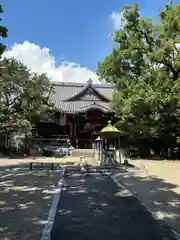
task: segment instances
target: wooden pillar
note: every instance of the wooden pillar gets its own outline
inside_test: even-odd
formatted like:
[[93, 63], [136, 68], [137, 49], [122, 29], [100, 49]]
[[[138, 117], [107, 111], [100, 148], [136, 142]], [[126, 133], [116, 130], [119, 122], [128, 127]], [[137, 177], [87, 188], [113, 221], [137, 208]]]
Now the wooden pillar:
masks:
[[74, 136], [74, 140], [76, 141], [76, 128], [77, 126], [75, 122], [74, 125], [74, 134], [73, 132]]
[[74, 120], [72, 120], [71, 127], [71, 135], [72, 143], [74, 146]]
[[71, 122], [69, 123], [70, 131], [70, 136], [73, 140], [73, 123]]
[[101, 159], [101, 150], [102, 152], [101, 147], [101, 140], [102, 142], [101, 138], [99, 138], [98, 147], [99, 148], [98, 151], [98, 161], [102, 160]]
[[76, 123], [75, 116], [72, 117], [71, 126], [71, 133], [72, 143], [75, 148], [76, 144]]

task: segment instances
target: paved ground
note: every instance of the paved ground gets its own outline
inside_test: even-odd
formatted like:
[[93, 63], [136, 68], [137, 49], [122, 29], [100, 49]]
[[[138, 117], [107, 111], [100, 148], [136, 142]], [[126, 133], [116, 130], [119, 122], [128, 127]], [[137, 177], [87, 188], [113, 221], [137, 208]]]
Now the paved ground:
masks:
[[[19, 166], [17, 165], [21, 166], [25, 164], [29, 164], [30, 162], [49, 163], [64, 163], [68, 164], [80, 162], [80, 158], [78, 157], [67, 156], [67, 157], [60, 158], [52, 157], [36, 157], [35, 159], [31, 157], [25, 158], [13, 159], [3, 158], [0, 157], [0, 167], [3, 166], [8, 166], [12, 165]], [[89, 164], [95, 164], [98, 162], [94, 159], [89, 157], [89, 158], [86, 159]]]
[[175, 229], [176, 231], [180, 233], [180, 162], [165, 161], [145, 160], [133, 160], [129, 162], [133, 164], [137, 167], [135, 168], [124, 168], [124, 173], [117, 173], [116, 179], [121, 182], [132, 192], [153, 212], [157, 219], [161, 220], [164, 223]]
[[85, 177], [75, 176], [69, 177], [67, 181], [67, 188], [62, 192], [58, 207], [58, 210], [52, 232], [52, 240], [56, 240], [60, 239], [64, 240], [68, 239], [79, 240], [87, 240], [89, 239], [98, 240], [102, 239], [107, 240], [119, 239], [124, 240], [132, 240], [136, 239], [141, 240], [155, 240], [170, 239], [166, 235], [166, 231], [153, 219], [148, 211], [131, 195], [126, 193], [116, 185], [116, 184], [110, 177], [94, 176]]
[[43, 170], [37, 169], [32, 171], [32, 172], [27, 169], [15, 168], [6, 168], [1, 167], [0, 170], [0, 240], [39, 240], [41, 236], [44, 226], [48, 217], [49, 209], [50, 208], [55, 191], [55, 187], [60, 177], [58, 172], [49, 170]]
[[140, 159], [133, 159], [129, 161], [129, 162], [140, 169], [141, 171], [145, 171], [147, 175], [150, 175], [154, 177], [162, 179], [166, 182], [170, 184], [173, 184], [174, 186], [171, 190], [178, 194], [180, 194], [180, 177], [179, 179], [180, 173], [180, 161], [161, 160], [157, 161], [159, 160]]

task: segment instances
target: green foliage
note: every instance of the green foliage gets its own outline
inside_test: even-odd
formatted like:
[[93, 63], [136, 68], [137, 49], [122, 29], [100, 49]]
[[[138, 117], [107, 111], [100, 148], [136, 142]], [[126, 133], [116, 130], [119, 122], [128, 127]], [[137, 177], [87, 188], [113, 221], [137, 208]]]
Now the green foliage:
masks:
[[[6, 27], [2, 26], [0, 26], [0, 35], [1, 39], [6, 38], [7, 37], [8, 29]], [[5, 49], [6, 48], [4, 44], [0, 43], [0, 56], [1, 56]], [[4, 13], [3, 12], [3, 9], [1, 4], [0, 6], [0, 14]], [[0, 16], [0, 22], [2, 20]]]
[[114, 47], [111, 54], [105, 58], [103, 62], [99, 63], [98, 74], [109, 83], [113, 84], [115, 91], [113, 96], [112, 105], [119, 119], [119, 127], [127, 133], [130, 138], [136, 139], [143, 138], [150, 139], [155, 137], [160, 139], [166, 146], [175, 147], [179, 141], [180, 129], [180, 38], [180, 5], [174, 6], [171, 1], [159, 14], [160, 18], [159, 24], [155, 25], [151, 19], [144, 19], [140, 16], [138, 4], [131, 6], [124, 6], [123, 23], [123, 28], [113, 32]]
[[13, 59], [3, 59], [0, 63], [0, 123], [1, 121], [0, 129], [0, 133], [5, 132], [18, 131], [20, 130], [25, 131], [29, 131], [32, 127], [33, 123], [34, 124], [48, 115], [50, 110], [53, 106], [51, 102], [49, 102], [49, 93], [51, 89], [51, 84], [48, 78], [43, 74], [39, 75], [35, 73], [31, 73], [23, 64]]

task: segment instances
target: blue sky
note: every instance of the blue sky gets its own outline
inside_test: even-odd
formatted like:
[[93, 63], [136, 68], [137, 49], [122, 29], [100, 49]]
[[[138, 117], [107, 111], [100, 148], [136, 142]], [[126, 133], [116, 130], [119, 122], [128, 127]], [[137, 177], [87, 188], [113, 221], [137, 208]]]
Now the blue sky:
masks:
[[[27, 41], [36, 45], [42, 48], [49, 48], [51, 56], [55, 57], [55, 61], [59, 63], [60, 59], [78, 64], [82, 67], [88, 68], [95, 72], [98, 61], [102, 61], [105, 56], [110, 53], [112, 44], [109, 37], [113, 27], [113, 22], [110, 17], [113, 12], [120, 12], [123, 5], [137, 2], [140, 4], [142, 15], [157, 18], [158, 10], [162, 8], [167, 2], [166, 0], [141, 0], [137, 1], [133, 0], [128, 1], [128, 0], [78, 0], [50, 0], [1, 0], [4, 9], [3, 22], [9, 29], [9, 35], [5, 42], [9, 48], [13, 46], [13, 43], [22, 44]], [[175, 3], [180, 3], [180, 0], [176, 0]]]

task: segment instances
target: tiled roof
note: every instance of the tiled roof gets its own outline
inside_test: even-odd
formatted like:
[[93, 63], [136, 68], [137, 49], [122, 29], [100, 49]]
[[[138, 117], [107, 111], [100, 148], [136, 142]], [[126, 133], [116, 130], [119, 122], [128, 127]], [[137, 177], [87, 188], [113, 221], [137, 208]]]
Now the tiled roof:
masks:
[[60, 102], [59, 105], [60, 108], [57, 109], [59, 109], [63, 111], [63, 112], [70, 113], [82, 112], [86, 110], [84, 109], [88, 110], [91, 105], [94, 110], [94, 108], [102, 109], [102, 111], [106, 111], [107, 112], [108, 107], [110, 112], [110, 107], [108, 103], [106, 102], [101, 102], [93, 106], [92, 106], [93, 102], [91, 101], [75, 101], [69, 102], [63, 101], [65, 102]]
[[[54, 103], [56, 108], [63, 111], [64, 112], [73, 112], [71, 113], [78, 111], [79, 108], [83, 108], [89, 104], [92, 104], [93, 102], [91, 98], [92, 97], [87, 96], [76, 101], [66, 101], [70, 98], [78, 94], [84, 89], [87, 84], [88, 83], [82, 84], [84, 83], [58, 83], [54, 82], [53, 85], [54, 90], [50, 95], [50, 100]], [[113, 89], [111, 85], [107, 84], [92, 84], [92, 87], [101, 95], [105, 98], [109, 100], [111, 100]], [[104, 102], [100, 100], [96, 99], [97, 102], [98, 100], [98, 106], [101, 106], [108, 109], [109, 108], [109, 104], [108, 102]]]
[[78, 111], [79, 112], [85, 112], [91, 109], [98, 109], [104, 112], [108, 112], [112, 111], [110, 110], [110, 106], [106, 103], [108, 102], [102, 102], [98, 101], [100, 102], [91, 102], [87, 103], [86, 101], [86, 105], [83, 105], [85, 106], [79, 108]]

